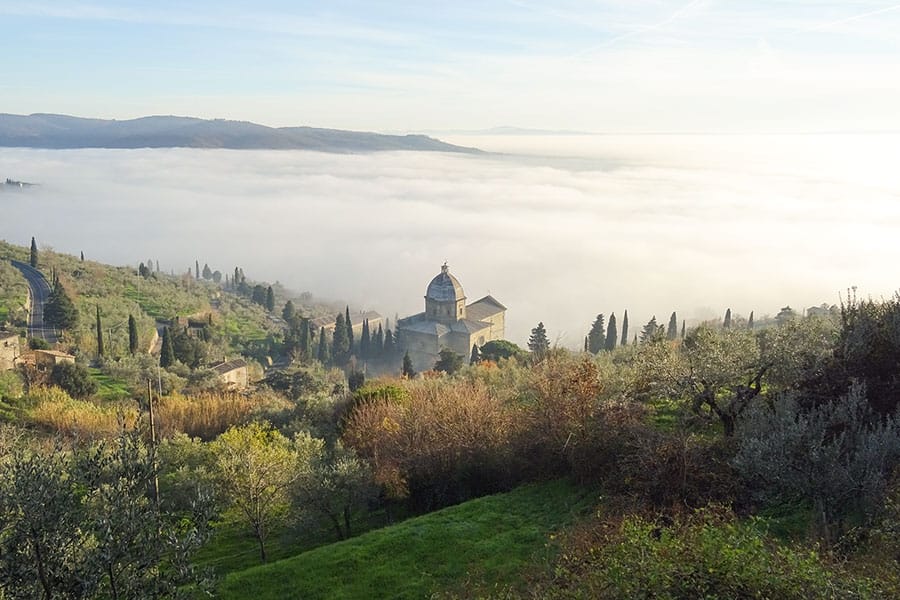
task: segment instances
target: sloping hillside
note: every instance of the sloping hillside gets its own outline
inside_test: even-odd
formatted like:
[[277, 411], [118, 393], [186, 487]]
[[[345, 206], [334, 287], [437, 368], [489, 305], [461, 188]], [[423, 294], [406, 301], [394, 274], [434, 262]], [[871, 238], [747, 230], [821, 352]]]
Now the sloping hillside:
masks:
[[348, 540], [315, 549], [291, 558], [233, 573], [226, 577], [219, 589], [222, 598], [289, 599], [424, 598], [440, 590], [461, 590], [463, 586], [489, 589], [516, 583], [524, 567], [542, 552], [553, 553], [547, 544], [550, 534], [592, 509], [596, 496], [563, 481], [521, 487], [511, 492], [477, 499]]

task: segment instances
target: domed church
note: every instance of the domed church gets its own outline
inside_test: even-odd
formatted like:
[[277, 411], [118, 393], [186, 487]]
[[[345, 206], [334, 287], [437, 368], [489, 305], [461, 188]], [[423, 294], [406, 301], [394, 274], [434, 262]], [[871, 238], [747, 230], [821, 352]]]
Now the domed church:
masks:
[[408, 352], [416, 370], [421, 371], [432, 369], [442, 348], [448, 348], [468, 359], [473, 345], [480, 346], [489, 341], [503, 339], [506, 307], [489, 295], [467, 305], [464, 290], [458, 279], [450, 273], [447, 263], [429, 284], [425, 296], [425, 311], [397, 321], [397, 331], [402, 348]]

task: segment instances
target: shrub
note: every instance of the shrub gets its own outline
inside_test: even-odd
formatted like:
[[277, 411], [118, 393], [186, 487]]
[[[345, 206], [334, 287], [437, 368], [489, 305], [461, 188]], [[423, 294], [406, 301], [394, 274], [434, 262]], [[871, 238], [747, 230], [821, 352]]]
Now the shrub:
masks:
[[777, 598], [788, 599], [837, 598], [879, 598], [880, 592], [872, 581], [851, 576], [826, 564], [816, 551], [775, 544], [768, 536], [764, 522], [757, 519], [739, 522], [727, 511], [714, 507], [669, 521], [635, 516], [595, 522], [578, 530], [566, 539], [554, 571], [554, 578], [534, 592], [536, 598], [641, 598], [673, 599], [688, 598]]
[[54, 365], [50, 375], [50, 382], [66, 391], [71, 396], [75, 398], [84, 398], [92, 395], [96, 392], [98, 387], [96, 382], [92, 379], [87, 368], [75, 363], [63, 362]]

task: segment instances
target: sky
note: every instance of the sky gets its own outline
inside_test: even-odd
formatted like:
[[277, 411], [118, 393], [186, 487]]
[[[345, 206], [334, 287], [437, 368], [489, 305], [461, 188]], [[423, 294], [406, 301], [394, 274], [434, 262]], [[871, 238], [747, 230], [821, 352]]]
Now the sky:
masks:
[[601, 132], [707, 132], [900, 131], [900, 3], [883, 0], [563, 0], [456, 0], [452, 2], [382, 0], [311, 2], [261, 0], [252, 3], [223, 0], [94, 1], [0, 0], [0, 112], [23, 114], [46, 112], [124, 119], [159, 113], [255, 121], [272, 126], [305, 125], [392, 132], [468, 130], [504, 126]]

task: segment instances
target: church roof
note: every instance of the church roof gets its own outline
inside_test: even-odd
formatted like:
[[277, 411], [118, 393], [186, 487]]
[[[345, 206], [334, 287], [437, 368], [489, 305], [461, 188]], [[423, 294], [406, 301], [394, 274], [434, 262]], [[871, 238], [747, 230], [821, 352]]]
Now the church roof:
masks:
[[445, 325], [435, 321], [429, 320], [421, 320], [419, 321], [414, 321], [401, 323], [400, 328], [405, 331], [412, 331], [432, 335], [440, 337], [450, 332], [450, 328]]
[[466, 307], [467, 315], [470, 319], [481, 321], [506, 310], [506, 307], [504, 306], [491, 296], [489, 295], [470, 304]]
[[453, 332], [463, 332], [470, 335], [491, 327], [490, 323], [483, 322], [470, 319], [461, 319], [452, 323], [450, 327]]
[[425, 298], [440, 302], [447, 302], [460, 300], [466, 298], [460, 282], [449, 272], [449, 266], [445, 263], [441, 268], [441, 272], [436, 276], [432, 280], [428, 286]]

